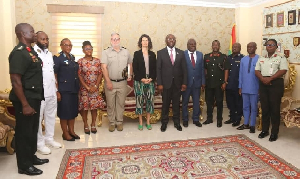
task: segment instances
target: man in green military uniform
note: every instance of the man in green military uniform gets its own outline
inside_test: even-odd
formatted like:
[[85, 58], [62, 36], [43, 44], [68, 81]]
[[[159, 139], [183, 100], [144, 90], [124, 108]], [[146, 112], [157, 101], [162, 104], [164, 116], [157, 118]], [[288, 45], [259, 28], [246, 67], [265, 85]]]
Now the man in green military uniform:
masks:
[[41, 165], [50, 161], [47, 159], [40, 159], [34, 154], [37, 150], [37, 135], [39, 124], [39, 116], [41, 100], [44, 100], [42, 69], [42, 61], [31, 46], [31, 43], [35, 42], [36, 38], [33, 27], [29, 24], [25, 23], [20, 23], [15, 28], [15, 32], [19, 41], [19, 43], [12, 51], [9, 56], [9, 71], [12, 85], [12, 89], [8, 98], [11, 100], [15, 110], [16, 123], [15, 130], [15, 141], [18, 173], [30, 175], [39, 175], [43, 173], [42, 171], [34, 167], [33, 165]]
[[212, 42], [212, 52], [204, 56], [205, 64], [206, 86], [205, 95], [207, 107], [207, 120], [202, 124], [208, 124], [212, 123], [214, 102], [216, 101], [217, 107], [217, 127], [222, 127], [222, 123], [223, 101], [224, 91], [226, 88], [227, 81], [228, 77], [228, 71], [230, 68], [230, 64], [227, 60], [226, 55], [219, 52], [220, 47], [220, 43], [217, 39]]

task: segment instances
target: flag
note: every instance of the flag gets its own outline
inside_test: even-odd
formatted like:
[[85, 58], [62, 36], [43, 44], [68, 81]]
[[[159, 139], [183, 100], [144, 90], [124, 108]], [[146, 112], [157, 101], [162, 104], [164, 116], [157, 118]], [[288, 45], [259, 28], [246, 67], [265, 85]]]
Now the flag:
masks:
[[235, 42], [236, 44], [236, 37], [235, 24], [234, 24], [232, 28], [231, 37], [230, 44], [228, 52], [228, 55], [232, 54], [232, 46]]

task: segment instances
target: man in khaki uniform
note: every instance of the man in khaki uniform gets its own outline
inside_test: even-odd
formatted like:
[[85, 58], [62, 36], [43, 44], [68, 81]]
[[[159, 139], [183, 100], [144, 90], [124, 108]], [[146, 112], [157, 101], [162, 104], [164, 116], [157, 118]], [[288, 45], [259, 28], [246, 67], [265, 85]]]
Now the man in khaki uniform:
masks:
[[[132, 57], [127, 49], [120, 46], [120, 35], [117, 33], [111, 33], [111, 47], [103, 51], [102, 55], [101, 64], [102, 69], [105, 82], [105, 91], [106, 97], [108, 118], [110, 122], [109, 131], [112, 132], [115, 130], [115, 126], [117, 125], [117, 130], [122, 132], [123, 128], [123, 116], [125, 101], [127, 94], [127, 82], [131, 80], [132, 68]], [[130, 70], [127, 81], [126, 80], [122, 74], [125, 67], [126, 69], [129, 63], [130, 65]]]

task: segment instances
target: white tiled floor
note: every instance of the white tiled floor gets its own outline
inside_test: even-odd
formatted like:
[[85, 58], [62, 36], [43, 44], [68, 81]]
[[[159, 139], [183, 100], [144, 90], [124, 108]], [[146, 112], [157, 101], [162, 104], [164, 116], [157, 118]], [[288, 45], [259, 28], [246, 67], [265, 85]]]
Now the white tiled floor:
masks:
[[[181, 140], [201, 138], [214, 137], [228, 135], [240, 134], [241, 133], [246, 135], [264, 147], [268, 149], [278, 156], [282, 158], [296, 167], [300, 169], [300, 159], [299, 155], [300, 147], [300, 129], [296, 128], [287, 128], [282, 124], [280, 128], [279, 139], [275, 142], [269, 142], [268, 137], [264, 139], [258, 139], [259, 130], [254, 134], [250, 134], [248, 130], [240, 131], [237, 130], [230, 125], [225, 125], [221, 128], [216, 128], [216, 122], [214, 119], [214, 123], [198, 128], [189, 121], [189, 128], [183, 128], [182, 132], [177, 131], [173, 126], [173, 122], [170, 120], [167, 131], [163, 133], [160, 130], [160, 123], [152, 125], [153, 129], [149, 131], [144, 127], [144, 131], [139, 131], [137, 128], [138, 124], [138, 120], [128, 119], [124, 119], [124, 130], [121, 132], [117, 131], [113, 132], [108, 132], [108, 123], [107, 119], [104, 119], [102, 127], [98, 128], [97, 134], [86, 135], [83, 131], [83, 123], [80, 116], [75, 123], [77, 135], [80, 135], [81, 139], [74, 142], [63, 141], [61, 137], [61, 131], [59, 122], [56, 123], [55, 134], [55, 140], [63, 144], [63, 148], [59, 149], [53, 149], [51, 154], [46, 156], [38, 155], [41, 158], [48, 158], [51, 162], [37, 167], [44, 171], [43, 175], [32, 177], [17, 174], [17, 171], [15, 155], [9, 155], [4, 152], [0, 152], [0, 178], [5, 179], [16, 178], [20, 179], [35, 178], [52, 179], [56, 177], [62, 158], [66, 149], [101, 147], [125, 145], [156, 142], [163, 141]], [[228, 110], [224, 108], [224, 121], [227, 120]]]

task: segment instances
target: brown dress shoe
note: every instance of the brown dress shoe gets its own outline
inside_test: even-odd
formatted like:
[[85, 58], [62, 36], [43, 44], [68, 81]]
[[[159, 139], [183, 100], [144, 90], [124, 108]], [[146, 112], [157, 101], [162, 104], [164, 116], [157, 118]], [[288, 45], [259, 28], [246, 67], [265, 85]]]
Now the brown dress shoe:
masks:
[[124, 130], [123, 129], [123, 124], [118, 124], [117, 126], [117, 130], [120, 131]]
[[109, 127], [109, 131], [112, 132], [115, 130], [115, 125], [110, 125]]

